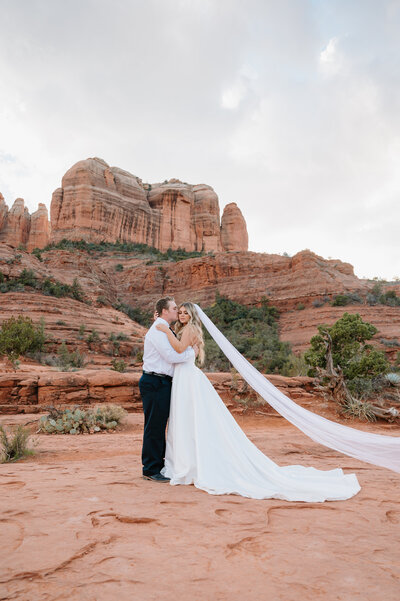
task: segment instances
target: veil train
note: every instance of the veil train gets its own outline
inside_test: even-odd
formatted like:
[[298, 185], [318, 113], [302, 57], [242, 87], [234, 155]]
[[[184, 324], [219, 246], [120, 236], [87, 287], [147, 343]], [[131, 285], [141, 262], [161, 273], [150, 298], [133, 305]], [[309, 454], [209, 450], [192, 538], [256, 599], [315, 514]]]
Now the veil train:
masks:
[[281, 415], [316, 442], [357, 459], [379, 466], [385, 467], [400, 474], [400, 437], [369, 433], [336, 423], [305, 409], [297, 404], [281, 392], [272, 384], [253, 366], [247, 361], [216, 327], [199, 306], [195, 304], [196, 309], [203, 324], [209, 333], [235, 368], [253, 389]]

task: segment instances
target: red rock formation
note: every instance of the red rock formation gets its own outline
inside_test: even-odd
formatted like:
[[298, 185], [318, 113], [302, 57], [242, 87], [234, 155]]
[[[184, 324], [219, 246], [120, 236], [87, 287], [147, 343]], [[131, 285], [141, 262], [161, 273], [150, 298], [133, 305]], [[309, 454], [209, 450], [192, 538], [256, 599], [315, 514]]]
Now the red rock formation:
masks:
[[[24, 205], [24, 200], [18, 197], [9, 211], [3, 201], [3, 205], [1, 209], [3, 216], [3, 222], [0, 234], [0, 242], [5, 242], [13, 246], [24, 245], [27, 243], [29, 235], [30, 225], [30, 217], [28, 209]], [[6, 214], [4, 208], [8, 210]]]
[[0, 193], [0, 241], [15, 247], [22, 245], [26, 246], [30, 250], [36, 247], [42, 248], [49, 243], [50, 235], [50, 225], [48, 219], [47, 207], [41, 202], [37, 211], [30, 215], [28, 210], [24, 205], [24, 200], [20, 198], [16, 199], [10, 211], [3, 197]]
[[220, 238], [220, 215], [218, 197], [212, 188], [204, 184], [201, 184], [193, 187], [194, 195], [194, 204], [193, 215], [196, 243], [195, 250], [208, 252], [222, 250], [222, 246]]
[[27, 244], [27, 250], [31, 251], [35, 248], [43, 248], [50, 243], [50, 223], [48, 217], [48, 211], [46, 205], [42, 203], [39, 203], [38, 210], [31, 215], [29, 236]]
[[372, 285], [355, 277], [350, 265], [335, 261], [326, 260], [310, 251], [302, 251], [292, 258], [288, 257], [250, 252], [218, 253], [214, 256], [196, 258], [177, 263], [167, 262], [151, 265], [137, 262], [126, 267], [120, 276], [119, 293], [128, 303], [134, 301], [144, 308], [152, 305], [155, 299], [165, 294], [174, 294], [178, 301], [190, 299], [207, 306], [214, 302], [216, 291], [227, 297], [247, 305], [259, 303], [262, 297], [266, 296], [282, 311], [294, 309], [300, 302], [308, 305], [325, 295], [330, 296], [348, 291], [367, 291]]
[[[75, 240], [102, 241], [114, 242], [118, 240], [139, 243], [144, 243], [162, 250], [183, 248], [188, 251], [222, 251], [218, 197], [212, 188], [206, 185], [190, 185], [174, 178], [163, 183], [145, 184], [136, 176], [115, 167], [110, 167], [102, 159], [92, 158], [77, 163], [63, 176], [62, 187], [54, 191], [51, 208], [52, 241], [57, 242], [63, 238]], [[247, 236], [245, 222], [238, 208], [225, 217], [222, 232], [226, 246], [231, 250], [247, 250]]]
[[133, 175], [115, 167], [110, 168], [102, 159], [94, 158], [79, 162], [66, 172], [62, 180], [62, 187], [54, 192], [51, 205], [52, 241], [57, 242], [63, 238], [74, 240], [101, 241], [115, 242], [117, 240], [133, 241], [158, 246], [159, 215], [152, 213], [141, 180]]
[[8, 207], [5, 202], [3, 195], [0, 192], [0, 234], [2, 230], [6, 220], [8, 212]]
[[247, 251], [248, 247], [248, 236], [246, 223], [240, 210], [235, 203], [229, 203], [224, 209], [221, 221], [221, 242], [224, 251]]

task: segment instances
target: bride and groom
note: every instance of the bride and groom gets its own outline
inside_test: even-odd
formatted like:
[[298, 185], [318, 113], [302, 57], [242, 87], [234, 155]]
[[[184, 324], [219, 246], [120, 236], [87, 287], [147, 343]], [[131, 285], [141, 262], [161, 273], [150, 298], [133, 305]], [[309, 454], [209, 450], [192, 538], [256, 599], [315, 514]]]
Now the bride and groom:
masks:
[[[260, 451], [246, 436], [234, 419], [204, 373], [195, 364], [196, 356], [201, 364], [204, 357], [204, 345], [200, 315], [203, 322], [207, 319], [200, 308], [189, 302], [180, 305], [179, 310], [173, 298], [167, 296], [156, 303], [157, 317], [144, 338], [143, 372], [139, 384], [145, 418], [142, 455], [143, 475], [145, 479], [176, 485], [181, 484], [191, 484], [211, 494], [236, 494], [255, 499], [281, 499], [289, 501], [317, 502], [348, 499], [358, 493], [360, 488], [357, 478], [354, 474], [344, 474], [341, 468], [325, 471], [299, 465], [279, 466]], [[176, 321], [175, 332], [169, 327]], [[166, 440], [164, 434], [169, 420]]]

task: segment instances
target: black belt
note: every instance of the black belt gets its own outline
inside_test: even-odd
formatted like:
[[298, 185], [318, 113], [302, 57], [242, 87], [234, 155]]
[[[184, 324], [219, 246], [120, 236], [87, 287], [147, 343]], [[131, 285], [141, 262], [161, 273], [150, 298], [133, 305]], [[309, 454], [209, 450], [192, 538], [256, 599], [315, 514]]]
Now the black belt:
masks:
[[157, 377], [166, 378], [167, 380], [172, 381], [172, 376], [170, 376], [166, 374], [162, 374], [154, 372], [147, 371], [143, 370], [143, 374], [157, 376]]

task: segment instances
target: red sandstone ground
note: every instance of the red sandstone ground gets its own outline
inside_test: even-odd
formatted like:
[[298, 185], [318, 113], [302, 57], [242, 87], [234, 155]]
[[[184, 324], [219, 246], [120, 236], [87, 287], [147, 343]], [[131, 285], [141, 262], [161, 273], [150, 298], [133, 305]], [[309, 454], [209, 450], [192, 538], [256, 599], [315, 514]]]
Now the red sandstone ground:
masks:
[[[400, 586], [400, 525], [399, 475], [338, 454], [311, 441], [282, 419], [255, 415], [238, 417], [239, 423], [257, 446], [280, 464], [298, 463], [328, 469], [339, 466], [357, 474], [363, 490], [349, 501], [318, 504], [292, 503], [275, 500], [257, 501], [235, 496], [212, 496], [192, 487], [173, 487], [143, 481], [140, 476], [140, 455], [142, 431], [142, 415], [129, 414], [127, 425], [119, 433], [94, 435], [62, 436], [35, 435], [39, 443], [35, 456], [19, 462], [0, 465], [1, 485], [2, 543], [0, 549], [0, 599], [24, 601], [111, 601], [192, 599], [196, 601], [224, 600], [341, 601], [398, 601]], [[356, 427], [399, 436], [399, 427], [387, 425], [365, 425]], [[2, 416], [2, 424], [24, 423], [39, 417], [35, 415]]]

